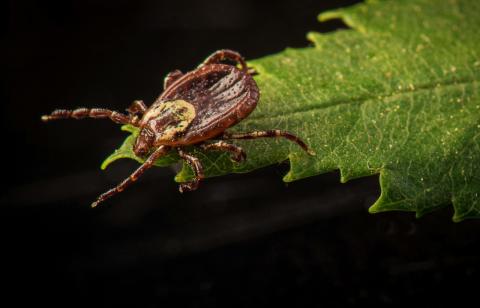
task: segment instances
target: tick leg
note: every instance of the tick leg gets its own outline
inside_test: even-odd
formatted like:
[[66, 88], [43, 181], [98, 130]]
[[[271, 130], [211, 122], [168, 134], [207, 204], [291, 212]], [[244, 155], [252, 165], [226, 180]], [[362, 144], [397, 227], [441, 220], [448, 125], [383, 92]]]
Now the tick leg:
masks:
[[198, 187], [199, 182], [204, 178], [203, 167], [200, 162], [199, 159], [193, 156], [188, 154], [181, 149], [182, 148], [177, 148], [180, 157], [187, 162], [192, 169], [193, 169], [195, 176], [193, 180], [189, 182], [183, 183], [180, 184], [179, 189], [180, 192], [191, 191], [196, 190]]
[[200, 66], [211, 64], [216, 64], [226, 60], [232, 61], [240, 64], [242, 70], [246, 72], [248, 71], [248, 68], [244, 59], [239, 53], [231, 50], [225, 49], [221, 50], [219, 50], [215, 52], [206, 59]]
[[229, 133], [225, 132], [221, 137], [221, 139], [253, 139], [269, 137], [282, 137], [294, 142], [310, 155], [315, 155], [315, 152], [308, 147], [300, 138], [288, 132], [279, 130], [268, 130], [264, 131], [255, 131], [247, 133]]
[[114, 188], [106, 192], [99, 196], [97, 200], [91, 204], [92, 208], [97, 206], [101, 202], [102, 202], [111, 197], [123, 191], [127, 187], [138, 179], [145, 171], [151, 167], [158, 158], [166, 154], [171, 148], [167, 146], [161, 146], [155, 150], [140, 167], [136, 170], [127, 178], [119, 184]]
[[79, 119], [90, 118], [99, 119], [108, 118], [116, 123], [123, 124], [131, 124], [137, 127], [137, 121], [133, 118], [119, 112], [101, 108], [94, 108], [90, 109], [86, 108], [80, 108], [73, 110], [69, 110], [59, 109], [55, 110], [49, 115], [44, 115], [41, 117], [42, 121], [47, 122], [52, 120], [67, 119], [73, 118], [74, 119]]
[[249, 75], [250, 75], [254, 76], [258, 74], [258, 73], [254, 68], [250, 67], [248, 67], [248, 71], [247, 71]]
[[165, 90], [179, 78], [183, 76], [183, 73], [179, 70], [175, 70], [169, 73], [168, 73], [164, 80], [164, 90]]
[[204, 150], [225, 151], [231, 153], [231, 159], [236, 162], [239, 163], [245, 160], [246, 158], [246, 154], [244, 150], [242, 148], [232, 144], [230, 144], [224, 141], [217, 141], [217, 142], [199, 145], [200, 148]]
[[142, 100], [134, 100], [130, 106], [126, 109], [128, 113], [132, 116], [138, 115], [142, 115], [148, 109]]

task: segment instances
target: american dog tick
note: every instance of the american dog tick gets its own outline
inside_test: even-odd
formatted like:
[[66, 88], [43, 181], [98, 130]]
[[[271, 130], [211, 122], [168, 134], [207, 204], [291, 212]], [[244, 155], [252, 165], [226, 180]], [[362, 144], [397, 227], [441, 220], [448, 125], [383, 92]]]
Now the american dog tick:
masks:
[[[204, 150], [226, 151], [230, 153], [232, 160], [239, 163], [246, 159], [246, 154], [241, 147], [222, 141], [232, 139], [252, 139], [266, 137], [284, 137], [296, 143], [309, 154], [314, 154], [301, 139], [289, 132], [278, 130], [256, 131], [245, 133], [229, 133], [224, 131], [239, 122], [253, 111], [259, 99], [259, 90], [243, 58], [239, 53], [229, 50], [219, 50], [211, 55], [196, 69], [185, 74], [177, 70], [169, 73], [164, 80], [164, 91], [148, 109], [142, 100], [135, 100], [127, 110], [127, 114], [102, 108], [66, 110], [59, 109], [41, 118], [45, 122], [59, 119], [108, 118], [119, 124], [128, 124], [138, 127], [140, 131], [133, 149], [135, 155], [146, 158], [145, 162], [127, 178], [114, 188], [100, 195], [96, 201], [92, 203], [92, 207], [122, 191], [141, 176], [159, 158], [173, 149], [177, 151], [180, 157], [190, 165], [195, 175], [194, 180], [179, 185], [180, 192], [195, 190], [204, 177], [202, 165], [198, 159], [185, 151], [184, 146], [195, 145]], [[225, 64], [225, 60], [237, 65]], [[213, 139], [218, 141], [206, 142]]]

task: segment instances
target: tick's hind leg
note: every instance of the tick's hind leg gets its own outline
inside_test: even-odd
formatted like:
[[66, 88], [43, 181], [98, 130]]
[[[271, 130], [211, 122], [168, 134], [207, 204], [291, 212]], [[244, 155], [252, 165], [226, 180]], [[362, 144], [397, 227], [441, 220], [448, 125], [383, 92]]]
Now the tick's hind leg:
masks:
[[183, 76], [183, 73], [179, 70], [175, 70], [169, 73], [168, 73], [164, 80], [164, 90], [165, 90], [178, 79]]
[[199, 145], [200, 148], [204, 150], [208, 150], [221, 151], [229, 152], [231, 155], [231, 159], [236, 162], [239, 163], [245, 160], [246, 158], [246, 154], [244, 150], [242, 148], [232, 144], [230, 144], [224, 141], [217, 141], [217, 142]]
[[225, 132], [222, 136], [222, 139], [253, 139], [269, 137], [282, 137], [294, 142], [310, 155], [315, 155], [315, 153], [298, 137], [288, 132], [279, 130], [267, 130], [265, 131], [255, 131], [247, 133], [229, 133]]
[[181, 183], [179, 189], [180, 192], [191, 191], [196, 190], [198, 187], [199, 183], [204, 177], [203, 168], [198, 158], [195, 157], [185, 152], [180, 148], [177, 148], [178, 153], [181, 158], [186, 161], [193, 170], [195, 175], [193, 180], [189, 182]]
[[90, 205], [95, 208], [99, 203], [123, 191], [127, 187], [138, 179], [145, 171], [151, 167], [158, 158], [164, 155], [169, 151], [170, 147], [165, 146], [161, 146], [155, 150], [140, 167], [136, 170], [127, 178], [119, 184], [114, 188], [106, 192], [99, 196], [97, 200]]
[[248, 68], [244, 59], [238, 52], [226, 49], [222, 50], [219, 50], [215, 52], [206, 59], [200, 66], [211, 64], [215, 64], [220, 63], [226, 60], [234, 62], [240, 64], [242, 70], [246, 72]]

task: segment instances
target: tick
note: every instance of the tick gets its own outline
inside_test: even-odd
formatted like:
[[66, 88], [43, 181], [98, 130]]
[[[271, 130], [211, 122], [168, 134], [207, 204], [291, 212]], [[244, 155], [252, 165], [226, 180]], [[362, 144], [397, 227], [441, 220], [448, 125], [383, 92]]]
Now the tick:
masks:
[[80, 108], [73, 110], [58, 109], [40, 118], [45, 122], [59, 119], [108, 118], [116, 123], [132, 125], [139, 128], [140, 132], [135, 142], [133, 150], [137, 156], [145, 158], [144, 163], [127, 178], [115, 187], [100, 195], [96, 201], [92, 203], [92, 207], [122, 191], [134, 182], [162, 156], [173, 150], [177, 151], [180, 158], [190, 165], [194, 172], [194, 180], [179, 185], [180, 192], [195, 190], [204, 177], [203, 168], [200, 160], [185, 150], [186, 146], [195, 146], [206, 151], [224, 151], [229, 152], [233, 161], [240, 163], [246, 159], [246, 153], [242, 148], [225, 141], [235, 139], [253, 139], [267, 137], [283, 137], [297, 144], [310, 155], [315, 155], [300, 138], [286, 131], [278, 130], [255, 131], [244, 133], [230, 133], [225, 131], [248, 116], [255, 108], [259, 99], [260, 92], [244, 59], [239, 53], [231, 50], [220, 50], [215, 52], [194, 70], [184, 74], [178, 70], [170, 72], [164, 80], [164, 91], [149, 108], [140, 100], [133, 101], [126, 114], [102, 108]]

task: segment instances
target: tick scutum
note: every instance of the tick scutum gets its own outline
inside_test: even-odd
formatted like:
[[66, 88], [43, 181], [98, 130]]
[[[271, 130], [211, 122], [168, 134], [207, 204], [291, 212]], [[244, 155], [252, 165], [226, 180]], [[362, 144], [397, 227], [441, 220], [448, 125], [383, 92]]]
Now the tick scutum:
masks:
[[192, 104], [195, 108], [196, 112], [196, 116], [187, 130], [184, 136], [179, 142], [186, 144], [196, 143], [210, 139], [220, 134], [226, 129], [234, 125], [246, 117], [255, 109], [259, 96], [259, 90], [254, 80], [249, 74], [230, 65], [220, 64], [208, 64], [197, 70], [186, 74], [173, 83], [157, 100], [163, 100], [182, 99]]

